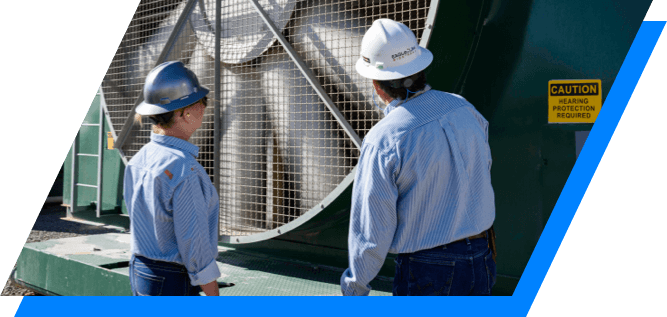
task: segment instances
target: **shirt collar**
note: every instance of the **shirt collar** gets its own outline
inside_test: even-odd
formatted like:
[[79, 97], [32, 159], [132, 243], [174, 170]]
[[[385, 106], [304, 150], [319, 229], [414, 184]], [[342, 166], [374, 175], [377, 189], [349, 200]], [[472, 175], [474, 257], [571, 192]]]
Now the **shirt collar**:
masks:
[[393, 99], [383, 110], [383, 112], [385, 117], [393, 110], [399, 106], [403, 103], [403, 100], [399, 99]]
[[197, 158], [199, 151], [199, 147], [189, 142], [175, 137], [162, 135], [151, 132], [151, 141], [163, 145], [175, 148], [181, 150], [190, 154]]
[[[383, 112], [385, 117], [393, 110], [403, 104], [405, 100], [397, 99], [393, 99], [383, 110]], [[424, 89], [418, 92], [409, 98], [405, 102], [408, 102], [412, 100], [416, 97], [430, 90], [432, 88], [428, 85], [426, 85]]]

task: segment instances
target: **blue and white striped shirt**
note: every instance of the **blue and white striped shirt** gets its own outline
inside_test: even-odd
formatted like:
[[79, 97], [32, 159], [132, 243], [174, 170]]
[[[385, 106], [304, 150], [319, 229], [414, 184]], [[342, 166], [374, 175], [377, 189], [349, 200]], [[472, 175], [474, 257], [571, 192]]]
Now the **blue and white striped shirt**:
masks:
[[124, 184], [124, 196], [131, 222], [131, 254], [140, 255], [154, 260], [177, 263], [186, 266], [192, 285], [204, 285], [217, 279], [221, 275], [215, 260], [217, 255], [219, 199], [216, 191], [204, 169], [196, 160], [199, 151], [198, 147], [184, 140], [169, 136], [151, 134], [151, 141], [143, 147], [131, 160], [125, 169]]
[[344, 295], [368, 295], [370, 289], [369, 282], [377, 275], [385, 260], [387, 253], [410, 253], [442, 245], [483, 232], [491, 227], [495, 217], [494, 195], [490, 179], [491, 157], [488, 141], [488, 123], [471, 104], [459, 96], [434, 90], [430, 90], [409, 100], [393, 110], [370, 131], [364, 139], [354, 182], [348, 243], [350, 267], [341, 276], [341, 288]]

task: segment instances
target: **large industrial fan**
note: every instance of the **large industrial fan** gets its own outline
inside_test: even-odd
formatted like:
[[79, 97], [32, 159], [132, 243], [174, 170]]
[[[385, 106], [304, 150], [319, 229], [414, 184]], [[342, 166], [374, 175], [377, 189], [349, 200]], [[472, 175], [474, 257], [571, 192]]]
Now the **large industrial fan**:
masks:
[[[143, 0], [140, 5], [105, 77], [102, 87], [107, 115], [113, 126], [117, 147], [126, 163], [149, 140], [150, 124], [134, 115], [133, 107], [142, 100], [141, 90], [147, 73], [158, 64], [170, 60], [180, 60], [196, 73], [201, 82], [212, 90], [209, 96], [215, 106], [208, 107], [202, 128], [190, 140], [200, 147], [200, 160], [220, 192], [220, 233], [223, 242], [240, 243], [267, 239], [289, 231], [319, 212], [333, 199], [332, 194], [350, 186], [362, 138], [382, 116], [374, 107], [370, 81], [358, 75], [354, 69], [363, 35], [375, 19], [390, 18], [408, 25], [425, 46], [432, 21], [427, 21], [436, 1], [422, 0], [365, 0], [355, 1], [321, 0], [239, 0], [221, 1], [218, 9], [215, 1]], [[220, 34], [216, 37], [216, 22]]]

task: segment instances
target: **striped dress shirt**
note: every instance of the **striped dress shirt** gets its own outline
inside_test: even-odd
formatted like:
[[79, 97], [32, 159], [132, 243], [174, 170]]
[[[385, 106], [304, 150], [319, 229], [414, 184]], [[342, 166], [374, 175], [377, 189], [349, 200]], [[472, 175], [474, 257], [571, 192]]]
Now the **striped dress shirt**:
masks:
[[204, 169], [196, 160], [199, 151], [198, 147], [184, 140], [173, 137], [155, 134], [151, 134], [151, 141], [143, 147], [131, 160], [125, 169], [124, 184], [124, 196], [131, 222], [131, 253], [155, 260], [175, 263], [185, 265], [193, 286], [203, 285], [213, 281], [221, 276], [215, 260], [217, 255], [219, 199], [216, 191]]
[[387, 253], [410, 253], [442, 245], [483, 232], [491, 227], [495, 218], [494, 195], [490, 179], [491, 157], [488, 141], [488, 123], [470, 103], [460, 96], [430, 89], [395, 108], [369, 132], [363, 141], [353, 189], [348, 243], [349, 257], [349, 267], [341, 276], [341, 288], [344, 295], [368, 295], [370, 289], [369, 282], [377, 275], [385, 260]]

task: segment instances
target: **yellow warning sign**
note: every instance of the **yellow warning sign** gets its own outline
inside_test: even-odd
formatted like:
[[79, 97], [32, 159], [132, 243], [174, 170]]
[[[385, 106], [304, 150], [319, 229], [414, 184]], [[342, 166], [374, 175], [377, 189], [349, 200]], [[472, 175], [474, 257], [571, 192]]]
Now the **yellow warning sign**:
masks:
[[598, 115], [602, 105], [601, 90], [601, 80], [551, 80], [548, 84], [549, 87], [548, 102], [549, 109], [548, 114], [548, 123], [594, 123]]
[[113, 136], [111, 132], [107, 132], [107, 149], [109, 150], [113, 150], [114, 148], [114, 141]]

